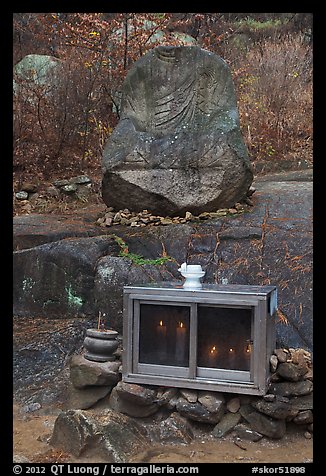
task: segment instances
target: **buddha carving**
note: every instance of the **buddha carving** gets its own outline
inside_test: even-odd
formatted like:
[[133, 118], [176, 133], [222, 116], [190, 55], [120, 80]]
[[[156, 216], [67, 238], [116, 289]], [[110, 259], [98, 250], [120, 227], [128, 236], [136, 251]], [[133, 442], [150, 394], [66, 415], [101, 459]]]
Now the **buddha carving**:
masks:
[[128, 73], [123, 86], [121, 119], [109, 139], [103, 154], [103, 171], [102, 194], [106, 204], [118, 209], [123, 208], [139, 211], [145, 208], [162, 215], [180, 215], [187, 211], [198, 213], [232, 205], [244, 197], [253, 179], [252, 169], [241, 133], [235, 94], [230, 69], [223, 59], [198, 47], [161, 47], [152, 50], [136, 62]]

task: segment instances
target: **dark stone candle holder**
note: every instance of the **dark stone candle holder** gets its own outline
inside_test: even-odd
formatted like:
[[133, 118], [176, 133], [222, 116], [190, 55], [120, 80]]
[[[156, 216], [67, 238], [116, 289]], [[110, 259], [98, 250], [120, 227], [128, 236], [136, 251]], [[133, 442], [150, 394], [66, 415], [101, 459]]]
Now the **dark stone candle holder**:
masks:
[[113, 330], [87, 329], [85, 339], [83, 344], [86, 351], [84, 357], [88, 360], [100, 362], [113, 361], [117, 358], [112, 354], [117, 350], [118, 344], [117, 338], [118, 332]]

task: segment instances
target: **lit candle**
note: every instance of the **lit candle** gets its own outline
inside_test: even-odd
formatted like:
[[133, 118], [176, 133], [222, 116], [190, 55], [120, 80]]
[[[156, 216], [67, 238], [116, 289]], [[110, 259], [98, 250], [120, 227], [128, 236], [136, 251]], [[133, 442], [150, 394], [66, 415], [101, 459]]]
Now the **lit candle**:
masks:
[[208, 366], [211, 367], [216, 367], [217, 348], [216, 346], [217, 345], [213, 345], [209, 350], [208, 357]]
[[166, 335], [167, 329], [162, 320], [160, 320], [158, 325], [157, 327], [158, 343], [159, 360], [165, 359], [167, 350], [167, 346]]
[[186, 332], [186, 328], [182, 322], [179, 322], [179, 324], [176, 330], [176, 342], [175, 357], [177, 362], [181, 362], [183, 361], [185, 357], [186, 343], [186, 337], [187, 339]]
[[246, 364], [245, 363], [247, 370], [250, 370], [250, 364], [252, 348], [251, 347], [251, 343], [246, 343], [244, 347], [244, 357]]
[[165, 339], [166, 337], [166, 326], [163, 325], [163, 321], [161, 320], [160, 319], [159, 324], [157, 327], [157, 330], [159, 337]]
[[228, 351], [229, 359], [228, 358], [229, 364], [229, 368], [233, 369], [235, 368], [235, 364], [236, 354], [234, 347], [230, 347]]

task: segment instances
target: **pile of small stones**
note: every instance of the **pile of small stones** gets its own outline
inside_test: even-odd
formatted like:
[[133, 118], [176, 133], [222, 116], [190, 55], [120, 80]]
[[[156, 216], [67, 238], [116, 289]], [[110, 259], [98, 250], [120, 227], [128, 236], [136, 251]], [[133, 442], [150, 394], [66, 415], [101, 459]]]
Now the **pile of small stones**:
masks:
[[38, 187], [36, 184], [25, 182], [21, 186], [19, 191], [15, 193], [15, 198], [20, 201], [27, 200], [36, 194]]
[[92, 183], [92, 180], [86, 175], [83, 175], [79, 176], [73, 177], [69, 179], [56, 180], [52, 184], [62, 192], [66, 194], [71, 194], [75, 193], [82, 187], [90, 188]]
[[302, 430], [306, 438], [311, 438], [313, 430], [313, 373], [311, 355], [307, 350], [290, 348], [291, 349], [275, 349], [270, 359], [271, 377], [267, 394], [261, 397], [190, 389], [163, 387], [126, 383], [121, 380], [120, 349], [116, 361], [100, 363], [86, 360], [82, 354], [72, 356], [70, 363], [71, 398], [67, 408], [83, 409], [90, 408], [101, 399], [102, 406], [136, 419], [142, 419], [164, 411], [174, 415], [174, 426], [180, 420], [184, 426], [185, 419], [188, 426], [196, 422], [209, 424], [211, 437], [220, 438], [231, 432], [238, 438], [256, 441], [264, 437], [273, 438], [281, 438], [285, 435], [288, 424], [293, 424]]
[[[62, 193], [68, 195], [72, 195], [77, 193], [86, 189], [90, 189], [92, 185], [92, 180], [86, 175], [81, 175], [66, 179], [58, 180], [54, 181], [52, 185], [45, 190], [45, 194], [54, 197], [58, 197]], [[33, 198], [38, 198], [42, 196], [38, 194], [39, 185], [28, 182], [24, 182], [21, 186], [19, 191], [15, 193], [15, 198], [20, 201], [29, 200]]]
[[192, 222], [198, 222], [211, 219], [218, 218], [228, 215], [235, 215], [248, 211], [253, 204], [251, 200], [247, 197], [246, 202], [242, 203], [238, 202], [231, 208], [224, 208], [211, 212], [203, 212], [198, 215], [194, 215], [188, 210], [183, 218], [178, 216], [174, 217], [153, 215], [149, 210], [145, 209], [140, 212], [133, 212], [127, 209], [116, 211], [111, 207], [107, 208], [104, 214], [97, 219], [97, 224], [102, 227], [108, 227], [116, 225], [122, 225], [134, 227], [144, 227], [149, 225], [156, 226], [162, 225], [181, 224]]

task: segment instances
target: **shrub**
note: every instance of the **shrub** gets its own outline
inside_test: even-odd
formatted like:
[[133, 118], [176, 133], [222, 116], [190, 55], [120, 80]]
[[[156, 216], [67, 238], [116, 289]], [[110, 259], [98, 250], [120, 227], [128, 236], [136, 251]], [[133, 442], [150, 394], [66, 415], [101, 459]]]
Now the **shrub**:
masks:
[[[245, 18], [250, 14], [184, 14], [154, 13], [150, 14], [120, 13], [16, 13], [14, 17], [14, 53], [15, 63], [28, 53], [55, 55], [63, 65], [56, 86], [49, 91], [27, 79], [17, 79], [18, 85], [14, 99], [14, 171], [20, 171], [21, 179], [36, 173], [47, 179], [63, 172], [65, 176], [93, 172], [100, 175], [101, 154], [104, 144], [119, 118], [119, 102], [121, 85], [128, 70], [134, 61], [158, 44], [183, 44], [183, 40], [169, 34], [174, 31], [184, 31], [194, 35], [202, 47], [221, 55], [230, 65], [237, 91], [241, 126], [253, 163], [275, 164], [286, 156], [295, 164], [303, 158], [311, 160], [312, 128], [312, 68], [311, 47], [300, 32], [309, 29], [308, 14], [294, 14], [298, 25], [291, 21], [291, 14], [253, 14], [254, 18]], [[251, 35], [248, 44], [230, 39], [242, 37], [237, 32]]]
[[247, 145], [254, 161], [275, 161], [288, 158], [294, 159], [296, 163], [302, 159], [311, 160], [312, 122], [312, 61], [310, 48], [303, 42], [299, 36], [291, 36], [281, 41], [265, 41], [252, 48], [245, 57], [246, 64], [242, 74], [235, 78], [237, 86], [239, 100], [240, 120]]

